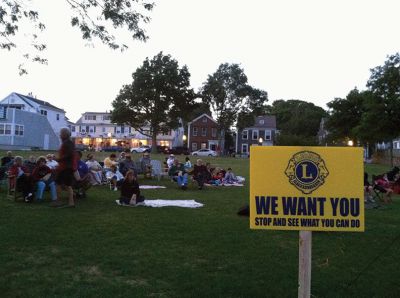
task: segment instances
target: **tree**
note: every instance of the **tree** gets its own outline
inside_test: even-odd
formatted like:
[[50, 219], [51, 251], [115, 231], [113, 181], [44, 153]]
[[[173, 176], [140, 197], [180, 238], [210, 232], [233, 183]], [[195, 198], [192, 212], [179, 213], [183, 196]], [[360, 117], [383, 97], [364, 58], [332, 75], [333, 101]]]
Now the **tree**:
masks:
[[269, 109], [269, 113], [276, 116], [277, 126], [279, 133], [277, 140], [277, 145], [317, 145], [317, 138], [316, 138], [321, 119], [326, 116], [326, 111], [320, 107], [316, 106], [312, 103], [299, 100], [276, 100]]
[[238, 64], [231, 64], [225, 63], [220, 65], [215, 73], [211, 75], [209, 75], [207, 81], [202, 85], [201, 95], [204, 101], [210, 105], [218, 123], [219, 129], [227, 131], [233, 125], [237, 124], [239, 114], [245, 114], [258, 113], [264, 109], [268, 99], [267, 92], [252, 87], [247, 83], [248, 79], [243, 70]]
[[[165, 132], [180, 126], [179, 118], [187, 119], [188, 112], [194, 103], [195, 94], [189, 83], [190, 74], [186, 66], [179, 68], [178, 62], [169, 55], [165, 55], [161, 52], [152, 59], [146, 58], [142, 65], [132, 74], [133, 80], [131, 84], [123, 86], [118, 96], [113, 102], [112, 121], [121, 124], [128, 124], [143, 134], [152, 138], [152, 151], [156, 153], [156, 137], [158, 133]], [[149, 134], [142, 128], [147, 126], [151, 127]]]
[[355, 88], [349, 92], [345, 99], [340, 98], [336, 98], [332, 101], [327, 103], [329, 110], [329, 115], [326, 123], [326, 127], [329, 132], [329, 140], [334, 141], [343, 140], [348, 138], [356, 142], [363, 139], [357, 128], [360, 124], [362, 116], [365, 112], [366, 102], [371, 96], [371, 92], [365, 91], [360, 92], [357, 88]]
[[[145, 13], [153, 9], [154, 4], [145, 0], [65, 0], [69, 5], [73, 13], [71, 19], [71, 25], [78, 28], [82, 34], [82, 38], [90, 41], [94, 38], [98, 39], [103, 43], [113, 49], [126, 49], [127, 45], [116, 40], [115, 35], [107, 28], [122, 29], [128, 30], [132, 34], [132, 38], [138, 40], [145, 41], [149, 38], [141, 27], [142, 23], [146, 23], [151, 20]], [[10, 50], [17, 47], [15, 38], [20, 28], [21, 23], [25, 21], [30, 21], [33, 26], [31, 37], [34, 55], [28, 54], [23, 54], [24, 58], [34, 62], [47, 63], [47, 59], [41, 57], [39, 53], [46, 49], [46, 44], [39, 42], [38, 34], [45, 29], [45, 25], [39, 20], [39, 12], [33, 8], [31, 9], [31, 0], [5, 0], [0, 2], [0, 49]], [[21, 74], [28, 73], [21, 63], [19, 67]]]
[[[388, 57], [383, 66], [377, 66], [371, 70], [371, 75], [367, 83], [368, 89], [372, 92], [372, 96], [366, 101], [366, 110], [361, 119], [360, 125], [357, 128], [358, 133], [365, 139], [375, 142], [381, 141], [390, 142], [391, 145], [394, 138], [399, 137], [398, 127], [400, 127], [400, 53]], [[391, 156], [392, 158], [392, 147], [390, 145]]]

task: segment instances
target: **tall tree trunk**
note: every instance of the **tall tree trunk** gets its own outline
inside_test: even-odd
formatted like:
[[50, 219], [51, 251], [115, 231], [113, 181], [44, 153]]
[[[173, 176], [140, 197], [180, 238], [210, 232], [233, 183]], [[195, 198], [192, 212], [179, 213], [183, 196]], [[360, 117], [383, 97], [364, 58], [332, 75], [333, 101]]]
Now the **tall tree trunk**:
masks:
[[157, 131], [153, 131], [152, 138], [152, 145], [151, 152], [154, 154], [158, 153], [157, 152]]
[[390, 148], [389, 146], [390, 154], [390, 165], [392, 169], [393, 167], [393, 140], [391, 140], [390, 143]]

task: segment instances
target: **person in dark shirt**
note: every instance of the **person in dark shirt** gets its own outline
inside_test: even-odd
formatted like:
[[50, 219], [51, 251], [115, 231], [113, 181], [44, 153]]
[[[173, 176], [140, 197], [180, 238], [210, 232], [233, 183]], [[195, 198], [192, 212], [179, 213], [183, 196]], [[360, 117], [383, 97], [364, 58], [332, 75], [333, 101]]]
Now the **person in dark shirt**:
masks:
[[49, 187], [50, 189], [52, 201], [56, 201], [57, 199], [56, 185], [52, 177], [52, 171], [46, 164], [46, 157], [42, 156], [38, 158], [36, 167], [33, 169], [32, 176], [32, 181], [36, 184], [37, 188], [35, 198], [38, 202], [43, 200], [43, 193], [46, 187]]
[[12, 152], [10, 151], [8, 151], [6, 156], [2, 157], [1, 160], [1, 166], [4, 167], [2, 166], [6, 167], [10, 167], [12, 164], [13, 159], [14, 159], [12, 155]]
[[202, 160], [200, 159], [198, 159], [196, 163], [192, 172], [193, 176], [193, 178], [198, 184], [198, 188], [201, 189], [203, 188], [205, 182], [207, 182], [210, 176], [210, 174], [208, 171], [206, 166], [204, 165]]
[[24, 201], [28, 203], [33, 201], [33, 185], [31, 175], [28, 168], [23, 165], [23, 160], [21, 156], [16, 156], [14, 160], [13, 159], [13, 164], [10, 168], [9, 173], [9, 178], [13, 177], [12, 180], [14, 184], [15, 182], [17, 188], [22, 190], [24, 198]]
[[172, 180], [177, 182], [178, 186], [181, 187], [182, 191], [187, 189], [188, 179], [188, 174], [183, 164], [178, 161], [180, 160], [176, 159], [175, 159], [173, 164], [170, 168], [168, 172], [168, 174], [172, 179]]
[[88, 166], [87, 165], [81, 158], [82, 158], [82, 152], [80, 151], [76, 151], [77, 165], [77, 171], [74, 172], [74, 176], [75, 180], [74, 182], [74, 186], [76, 193], [77, 198], [85, 198], [86, 196], [86, 191], [92, 186], [91, 183], [91, 179]]
[[[56, 169], [56, 174], [55, 179], [57, 186], [58, 199], [60, 199], [60, 194], [62, 189], [66, 190], [68, 194], [68, 207], [75, 207], [72, 185], [74, 180], [74, 173], [77, 168], [77, 160], [73, 157], [75, 157], [75, 146], [70, 138], [71, 134], [69, 128], [62, 128], [60, 131], [60, 136], [62, 143], [59, 150], [58, 155], [58, 160], [59, 165]], [[64, 206], [61, 202], [57, 200], [52, 206], [59, 207]]]
[[129, 169], [126, 173], [124, 180], [121, 186], [121, 193], [120, 202], [121, 204], [130, 205], [139, 205], [143, 204], [144, 200], [144, 197], [140, 195], [140, 192], [139, 185], [133, 171]]

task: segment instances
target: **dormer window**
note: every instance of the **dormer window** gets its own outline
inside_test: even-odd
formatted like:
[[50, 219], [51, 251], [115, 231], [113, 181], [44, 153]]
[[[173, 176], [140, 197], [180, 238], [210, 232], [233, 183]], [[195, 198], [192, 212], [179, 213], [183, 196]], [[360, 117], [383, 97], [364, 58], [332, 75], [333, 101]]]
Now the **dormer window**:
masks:
[[47, 116], [47, 111], [45, 110], [40, 110], [40, 114], [46, 116]]

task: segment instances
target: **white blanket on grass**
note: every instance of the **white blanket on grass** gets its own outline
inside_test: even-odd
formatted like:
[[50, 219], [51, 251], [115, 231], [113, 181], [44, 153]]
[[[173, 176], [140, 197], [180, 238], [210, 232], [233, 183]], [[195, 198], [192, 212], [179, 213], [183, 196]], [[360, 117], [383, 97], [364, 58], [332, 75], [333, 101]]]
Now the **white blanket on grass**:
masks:
[[225, 183], [227, 184], [223, 183], [218, 185], [212, 184], [206, 184], [206, 183], [203, 185], [208, 186], [230, 186], [243, 187], [244, 185], [245, 184], [235, 183], [231, 183], [233, 184]]
[[163, 189], [167, 188], [165, 186], [151, 185], [140, 185], [139, 188], [142, 189]]
[[[162, 207], [171, 206], [176, 207], [193, 208], [197, 208], [205, 206], [201, 203], [196, 202], [195, 200], [162, 200], [158, 199], [154, 200], [150, 200], [146, 199], [144, 202], [139, 205], [139, 206], [152, 207]], [[118, 201], [120, 200], [116, 200], [116, 203], [121, 206], [136, 207], [138, 207], [134, 205], [123, 205]]]

